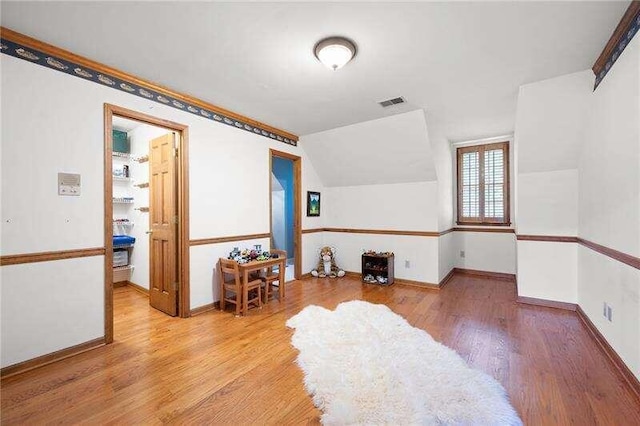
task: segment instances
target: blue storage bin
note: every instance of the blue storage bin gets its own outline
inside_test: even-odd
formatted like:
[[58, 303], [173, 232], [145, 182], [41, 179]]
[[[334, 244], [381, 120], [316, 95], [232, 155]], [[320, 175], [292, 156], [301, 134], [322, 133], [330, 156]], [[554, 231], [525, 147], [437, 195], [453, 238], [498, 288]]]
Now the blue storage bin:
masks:
[[113, 238], [113, 246], [115, 247], [122, 246], [131, 245], [135, 243], [135, 238], [127, 235], [114, 235]]

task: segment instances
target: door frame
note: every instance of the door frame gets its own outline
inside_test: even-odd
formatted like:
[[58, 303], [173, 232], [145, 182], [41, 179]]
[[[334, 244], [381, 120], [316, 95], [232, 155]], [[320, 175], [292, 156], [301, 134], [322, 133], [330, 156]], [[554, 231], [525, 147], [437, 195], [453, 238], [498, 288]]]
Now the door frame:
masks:
[[180, 133], [180, 140], [178, 150], [177, 178], [178, 202], [178, 237], [177, 246], [178, 256], [177, 263], [179, 283], [178, 290], [178, 316], [182, 318], [190, 317], [189, 232], [189, 212], [188, 151], [189, 143], [188, 126], [152, 116], [136, 111], [105, 103], [104, 108], [104, 201], [105, 277], [104, 293], [105, 299], [105, 340], [107, 344], [113, 342], [113, 243], [112, 239], [113, 231], [113, 205], [112, 154], [113, 150], [112, 121], [115, 116], [137, 121]]
[[273, 158], [276, 157], [287, 159], [293, 161], [293, 169], [294, 183], [293, 187], [294, 197], [294, 276], [296, 280], [301, 278], [302, 260], [302, 243], [301, 220], [301, 189], [301, 172], [302, 168], [301, 161], [301, 157], [274, 149], [270, 149], [269, 158], [269, 218], [270, 240], [271, 245], [273, 245], [272, 212], [272, 183], [271, 178], [273, 162]]

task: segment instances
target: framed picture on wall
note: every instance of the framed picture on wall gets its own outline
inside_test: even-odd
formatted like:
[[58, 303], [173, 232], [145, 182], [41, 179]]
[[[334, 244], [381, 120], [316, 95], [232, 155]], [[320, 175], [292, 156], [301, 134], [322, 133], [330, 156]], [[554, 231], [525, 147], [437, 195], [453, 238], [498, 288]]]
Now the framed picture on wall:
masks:
[[320, 216], [320, 196], [321, 196], [320, 192], [307, 191], [307, 216]]

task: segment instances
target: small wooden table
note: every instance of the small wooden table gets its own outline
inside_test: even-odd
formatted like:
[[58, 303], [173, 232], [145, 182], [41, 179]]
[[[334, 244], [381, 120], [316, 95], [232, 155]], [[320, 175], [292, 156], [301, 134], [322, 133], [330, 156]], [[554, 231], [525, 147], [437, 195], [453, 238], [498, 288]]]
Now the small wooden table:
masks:
[[239, 268], [241, 275], [243, 285], [249, 282], [249, 273], [255, 271], [279, 265], [278, 271], [279, 275], [278, 281], [279, 281], [278, 291], [279, 295], [279, 300], [282, 301], [285, 295], [285, 279], [286, 257], [280, 257], [278, 258], [272, 258], [267, 260], [257, 261], [252, 261], [245, 263], [239, 263]]

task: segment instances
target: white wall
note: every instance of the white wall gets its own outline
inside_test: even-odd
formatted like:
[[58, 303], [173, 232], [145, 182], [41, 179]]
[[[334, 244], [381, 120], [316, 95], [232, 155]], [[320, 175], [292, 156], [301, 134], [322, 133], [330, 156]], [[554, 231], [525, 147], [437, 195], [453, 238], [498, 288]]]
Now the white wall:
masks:
[[[547, 172], [527, 173], [518, 175], [518, 234], [529, 235], [564, 236], [577, 236], [578, 214], [578, 170], [572, 169]], [[577, 304], [577, 242], [517, 241], [518, 295], [526, 297], [531, 297]]]
[[579, 228], [581, 237], [635, 256], [640, 256], [640, 169], [639, 165], [640, 153], [640, 37], [635, 37], [631, 44], [627, 47], [593, 95], [580, 162], [580, 214]]
[[[459, 268], [511, 274], [516, 274], [516, 251], [515, 234], [509, 233], [456, 231], [454, 236], [457, 255], [456, 260], [456, 267]], [[465, 257], [463, 258], [459, 255], [461, 250], [465, 252]]]
[[[566, 236], [576, 237], [578, 233], [578, 198], [579, 178], [577, 169], [580, 151], [584, 137], [584, 129], [594, 78], [592, 71], [588, 70], [521, 86], [519, 91], [516, 118], [515, 137], [517, 178], [516, 193], [517, 233], [521, 235]], [[517, 242], [518, 295], [523, 296], [577, 304], [577, 243], [521, 240]]]
[[[591, 97], [579, 167], [579, 237], [640, 258], [640, 37], [635, 36]], [[578, 257], [578, 296], [579, 304], [595, 325], [639, 379], [640, 376], [640, 271], [581, 246]], [[610, 323], [604, 319], [602, 313], [604, 301], [610, 303], [613, 308], [613, 319]]]
[[104, 283], [104, 256], [98, 256], [46, 262], [6, 266], [0, 267], [1, 289], [1, 325], [2, 343], [0, 352], [2, 367], [11, 365], [68, 347], [83, 343], [104, 336]]
[[[361, 257], [363, 250], [390, 251], [394, 253], [394, 272], [396, 278], [418, 281], [434, 284], [439, 283], [438, 258], [438, 237], [428, 237], [404, 236], [324, 232], [324, 243], [337, 249], [336, 259], [338, 266], [347, 271], [361, 272]], [[404, 267], [407, 260], [411, 263], [409, 268]]]
[[456, 265], [458, 253], [457, 252], [457, 240], [454, 232], [450, 232], [443, 235], [438, 238], [438, 243], [439, 247], [438, 252], [439, 271], [438, 276], [438, 282], [439, 284]]
[[[189, 126], [190, 214], [191, 239], [269, 232], [269, 148], [303, 156], [303, 195], [308, 188], [316, 191], [319, 180], [307, 163], [302, 147], [293, 147], [115, 90], [2, 54], [2, 118], [2, 233], [2, 255], [104, 246], [103, 223], [103, 103], [111, 103]], [[104, 305], [103, 291], [89, 291], [87, 279], [69, 279], [66, 261], [38, 263], [38, 276], [30, 276], [31, 286], [23, 285], [23, 274], [9, 272], [27, 270], [33, 265], [2, 267], [2, 306], [20, 306], [21, 313], [4, 308], [1, 315], [3, 330], [11, 330], [17, 336], [47, 336], [47, 339], [34, 339], [28, 353], [21, 350], [9, 332], [2, 334], [3, 366], [55, 351], [103, 334], [103, 318], [102, 313], [87, 315], [87, 306], [99, 313]], [[191, 307], [214, 302], [213, 271], [217, 257], [227, 250], [198, 246], [192, 248], [191, 267]], [[62, 171], [82, 174], [82, 195], [78, 197], [58, 197], [57, 192], [57, 173]], [[52, 305], [47, 317], [57, 321], [30, 321], [30, 315], [41, 311], [41, 306], [61, 295], [72, 295], [77, 303], [63, 302]], [[104, 276], [101, 256], [87, 260], [86, 274], [102, 282]], [[61, 332], [58, 323], [66, 324], [79, 318], [89, 332]], [[235, 245], [248, 246], [253, 242], [247, 241]], [[303, 224], [315, 223], [303, 217]], [[38, 293], [30, 287], [38, 285]]]
[[517, 230], [518, 234], [535, 235], [576, 236], [578, 228], [578, 169], [570, 169], [547, 172], [529, 173], [522, 173], [518, 175], [518, 196], [517, 200], [519, 211]]
[[376, 229], [422, 231], [436, 231], [438, 226], [437, 207], [437, 181], [382, 185], [371, 185], [336, 187], [326, 188], [324, 200], [327, 213], [325, 223], [327, 227], [342, 228]]
[[584, 133], [585, 121], [594, 80], [594, 76], [591, 69], [521, 86], [519, 90], [515, 126], [515, 136], [518, 147], [518, 173], [525, 173], [573, 169], [577, 168], [580, 150]]
[[[640, 379], [640, 270], [631, 267], [616, 260], [607, 257], [583, 246], [578, 246], [578, 303], [585, 313], [638, 379]], [[612, 309], [613, 313], [611, 323], [603, 316], [603, 305], [605, 301]]]
[[[329, 228], [346, 228], [384, 230], [429, 231], [434, 232], [438, 227], [437, 206], [437, 182], [417, 182], [400, 184], [333, 187], [325, 188], [325, 205], [327, 213], [324, 225]], [[393, 251], [395, 255], [395, 273], [396, 277], [438, 284], [438, 237], [384, 235], [376, 234], [359, 234], [324, 232], [323, 243], [337, 248], [337, 259], [344, 264], [338, 265], [346, 270], [356, 272], [361, 270], [360, 257], [364, 249], [373, 249], [379, 251]], [[409, 260], [411, 267], [405, 268], [405, 260]]]
[[536, 241], [517, 241], [517, 248], [518, 257], [517, 262], [517, 283], [519, 296], [571, 303], [578, 303], [577, 288], [577, 252], [578, 248], [576, 243]]

